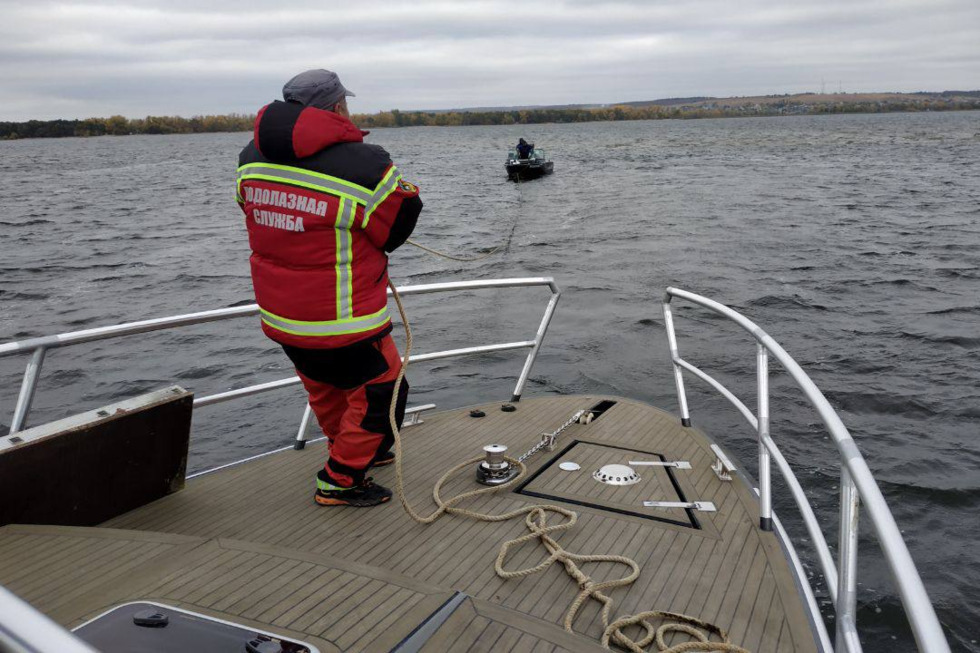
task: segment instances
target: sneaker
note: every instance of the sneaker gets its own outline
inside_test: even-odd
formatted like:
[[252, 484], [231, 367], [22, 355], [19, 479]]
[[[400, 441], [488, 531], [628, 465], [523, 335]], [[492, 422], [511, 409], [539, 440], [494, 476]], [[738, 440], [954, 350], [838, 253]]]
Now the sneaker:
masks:
[[374, 483], [371, 477], [366, 478], [362, 483], [347, 487], [335, 485], [322, 469], [317, 476], [317, 488], [314, 498], [317, 504], [323, 506], [339, 506], [368, 507], [378, 505], [389, 501], [392, 496], [391, 490]]
[[395, 455], [393, 451], [389, 451], [383, 454], [380, 454], [372, 464], [372, 467], [381, 467], [389, 465], [393, 463], [395, 459]]

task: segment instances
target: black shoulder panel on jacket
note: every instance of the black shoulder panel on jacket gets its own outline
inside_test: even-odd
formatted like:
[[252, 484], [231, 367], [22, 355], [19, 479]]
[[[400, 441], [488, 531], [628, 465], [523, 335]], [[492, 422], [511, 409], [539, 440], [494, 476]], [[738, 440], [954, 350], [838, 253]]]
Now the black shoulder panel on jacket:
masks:
[[383, 247], [384, 251], [390, 253], [402, 245], [411, 236], [423, 207], [423, 203], [418, 195], [414, 195], [403, 200], [398, 213], [390, 230], [388, 238]]
[[257, 135], [263, 154], [273, 161], [280, 161], [294, 159], [296, 155], [293, 144], [293, 133], [304, 107], [298, 104], [278, 101], [268, 105], [262, 115], [258, 125]]
[[254, 140], [250, 140], [248, 144], [243, 148], [239, 155], [239, 160], [238, 165], [240, 166], [252, 163], [266, 162], [266, 160], [259, 152], [254, 143]]
[[308, 158], [301, 160], [298, 165], [325, 174], [342, 178], [353, 183], [372, 189], [378, 185], [392, 162], [388, 153], [378, 145], [363, 143], [340, 143], [329, 147]]
[[[341, 178], [370, 189], [375, 188], [383, 178], [388, 167], [392, 162], [387, 152], [379, 145], [352, 142], [335, 144], [310, 157], [302, 159], [276, 160], [276, 163], [293, 166]], [[267, 158], [261, 154], [252, 140], [239, 154], [239, 166], [251, 163], [269, 162]]]

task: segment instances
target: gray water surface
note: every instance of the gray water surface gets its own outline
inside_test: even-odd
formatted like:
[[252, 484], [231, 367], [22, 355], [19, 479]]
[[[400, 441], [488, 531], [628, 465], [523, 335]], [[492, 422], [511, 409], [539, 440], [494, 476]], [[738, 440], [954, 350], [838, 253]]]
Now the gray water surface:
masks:
[[[564, 291], [559, 310], [527, 389], [528, 394], [607, 393], [636, 398], [677, 410], [659, 303], [669, 284], [707, 295], [743, 312], [773, 335], [813, 377], [847, 424], [878, 479], [957, 651], [980, 651], [980, 517], [980, 443], [980, 112], [377, 130], [367, 139], [387, 147], [407, 179], [421, 186], [425, 209], [415, 236], [427, 245], [465, 256], [499, 246], [498, 254], [473, 264], [451, 263], [406, 246], [392, 256], [392, 277], [398, 284], [551, 274]], [[244, 221], [234, 201], [234, 170], [248, 133], [0, 142], [0, 341], [252, 302]], [[55, 350], [49, 354], [31, 420], [34, 424], [177, 382], [201, 395], [284, 377], [291, 371], [283, 354], [247, 319]], [[418, 352], [531, 337], [548, 295], [540, 289], [409, 298]], [[203, 409], [195, 416], [191, 468], [201, 469], [290, 443], [301, 413], [304, 398], [294, 390]], [[834, 542], [838, 475], [833, 448], [816, 416], [780, 369], [773, 370], [772, 434], [794, 468]], [[417, 365], [410, 370], [414, 403], [434, 401], [442, 408], [507, 399], [521, 366], [521, 353]], [[738, 329], [698, 309], [676, 306], [681, 353], [727, 384], [750, 406], [755, 405], [754, 346]], [[860, 622], [867, 651], [911, 651], [911, 636], [865, 519], [860, 549]], [[754, 434], [729, 405], [691, 378], [687, 384], [693, 419], [755, 470]], [[546, 149], [555, 161], [555, 175], [519, 185], [505, 179], [503, 156], [520, 135]], [[8, 426], [24, 362], [23, 357], [0, 359], [0, 433]], [[816, 567], [792, 505], [781, 492], [775, 504], [804, 558]]]

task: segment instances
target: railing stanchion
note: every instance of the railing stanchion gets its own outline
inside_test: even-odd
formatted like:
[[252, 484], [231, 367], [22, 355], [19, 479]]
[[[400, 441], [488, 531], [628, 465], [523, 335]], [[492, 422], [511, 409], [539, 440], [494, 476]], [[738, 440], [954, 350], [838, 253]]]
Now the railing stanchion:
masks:
[[300, 450], [304, 449], [307, 438], [306, 436], [312, 413], [312, 408], [308, 402], [305, 407], [297, 435], [294, 444], [294, 450]]
[[26, 367], [10, 428], [8, 434], [13, 434], [22, 430], [30, 410], [37, 386], [38, 380], [46, 351], [46, 347], [38, 347], [33, 352]]
[[770, 438], [769, 429], [770, 416], [769, 401], [768, 352], [763, 345], [757, 343], [757, 389], [758, 397], [757, 426], [759, 457], [760, 511], [760, 528], [764, 531], [772, 531], [772, 513], [770, 454], [765, 442]]
[[511, 401], [516, 402], [520, 401], [524, 388], [552, 319], [557, 304], [560, 297], [560, 292], [556, 284], [552, 281], [549, 285], [552, 292], [552, 296], [547, 306], [535, 336], [534, 344], [526, 359], [513, 393]]
[[835, 608], [837, 625], [835, 649], [840, 652], [858, 653], [862, 650], [856, 628], [856, 586], [858, 542], [859, 500], [858, 491], [846, 466], [841, 466], [839, 555], [838, 564], [838, 594]]
[[[924, 653], [950, 653], [950, 648], [939, 620], [899, 529], [867, 464], [846, 427], [827, 399], [806, 373], [779, 343], [753, 322], [734, 310], [709, 298], [668, 286], [664, 300], [666, 328], [674, 365], [675, 378], [682, 368], [708, 383], [732, 403], [760, 435], [760, 442], [768, 451], [768, 457], [760, 451], [760, 514], [771, 513], [770, 459], [786, 481], [803, 517], [814, 544], [837, 615], [837, 653], [861, 651], [856, 624], [856, 585], [859, 505], [863, 504], [872, 530], [880, 544], [919, 649]], [[837, 565], [820, 529], [820, 525], [793, 471], [769, 435], [768, 376], [759, 375], [759, 414], [758, 418], [733, 394], [714, 378], [678, 356], [673, 324], [668, 305], [674, 297], [692, 302], [730, 320], [748, 332], [765, 351], [766, 360], [772, 356], [792, 379], [818, 413], [841, 457], [840, 559]], [[680, 379], [677, 383], [683, 415], [687, 410]], [[801, 583], [809, 582], [800, 569], [796, 576]], [[784, 538], [784, 543], [791, 548], [793, 544]]]
[[670, 304], [671, 296], [668, 290], [663, 303], [663, 312], [668, 339], [675, 384], [677, 391], [682, 426], [690, 427], [691, 423], [681, 367], [679, 363], [680, 359]]

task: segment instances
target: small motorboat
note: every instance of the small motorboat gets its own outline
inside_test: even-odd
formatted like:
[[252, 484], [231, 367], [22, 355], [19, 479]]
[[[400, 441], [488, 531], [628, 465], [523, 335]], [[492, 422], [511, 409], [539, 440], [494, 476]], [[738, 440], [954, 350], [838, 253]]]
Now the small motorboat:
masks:
[[510, 180], [519, 181], [534, 179], [553, 172], [553, 162], [549, 160], [543, 150], [534, 148], [527, 158], [520, 158], [516, 149], [509, 150], [506, 165], [506, 169]]

